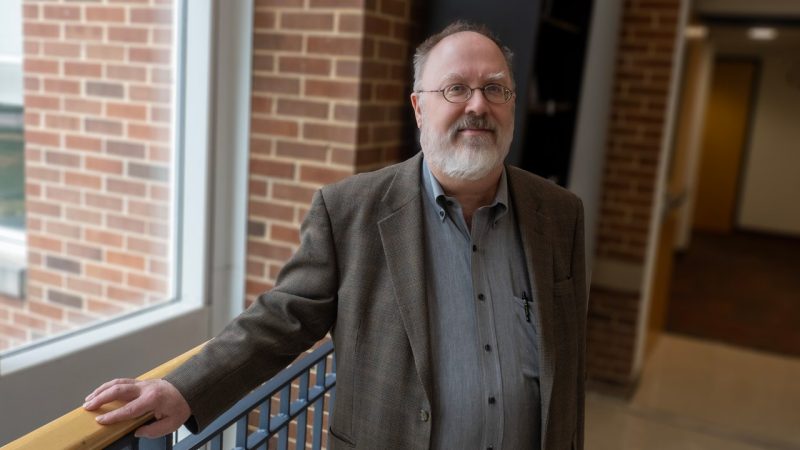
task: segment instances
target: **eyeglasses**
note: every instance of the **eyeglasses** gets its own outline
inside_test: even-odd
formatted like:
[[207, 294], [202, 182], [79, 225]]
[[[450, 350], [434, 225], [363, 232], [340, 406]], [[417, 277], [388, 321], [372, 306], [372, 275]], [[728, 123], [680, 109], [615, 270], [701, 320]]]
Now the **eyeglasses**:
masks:
[[474, 90], [481, 90], [486, 100], [495, 104], [505, 104], [514, 96], [514, 92], [507, 88], [499, 84], [493, 83], [487, 84], [481, 87], [473, 88], [465, 84], [458, 83], [449, 85], [439, 90], [424, 90], [414, 91], [417, 93], [430, 93], [437, 92], [441, 93], [445, 100], [451, 103], [463, 103], [468, 101], [472, 96]]

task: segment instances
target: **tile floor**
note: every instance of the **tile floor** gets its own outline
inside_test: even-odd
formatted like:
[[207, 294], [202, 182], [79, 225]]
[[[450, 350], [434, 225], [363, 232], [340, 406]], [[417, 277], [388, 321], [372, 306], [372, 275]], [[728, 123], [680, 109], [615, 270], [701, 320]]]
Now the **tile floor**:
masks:
[[759, 449], [800, 450], [800, 359], [779, 356], [665, 333], [659, 340], [653, 353], [645, 365], [640, 384], [632, 399], [628, 401], [591, 392], [587, 397], [586, 450], [755, 450]]

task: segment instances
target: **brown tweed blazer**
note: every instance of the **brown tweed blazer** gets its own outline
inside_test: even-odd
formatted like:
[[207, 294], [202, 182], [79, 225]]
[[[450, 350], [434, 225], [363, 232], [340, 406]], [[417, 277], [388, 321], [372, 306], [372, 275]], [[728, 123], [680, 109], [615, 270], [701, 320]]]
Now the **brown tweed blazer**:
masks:
[[[329, 449], [429, 449], [431, 424], [423, 412], [437, 407], [430, 402], [432, 385], [424, 259], [420, 168], [421, 153], [408, 161], [324, 187], [316, 195], [303, 225], [300, 248], [283, 269], [273, 290], [260, 296], [257, 301], [195, 357], [166, 377], [185, 396], [194, 414], [187, 424], [192, 429], [202, 428], [249, 391], [285, 367], [294, 358], [330, 332], [334, 341], [337, 367], [336, 399], [330, 425]], [[538, 309], [542, 414], [542, 449], [583, 449], [586, 296], [582, 206], [579, 198], [547, 181], [516, 168], [508, 167], [510, 190]]]

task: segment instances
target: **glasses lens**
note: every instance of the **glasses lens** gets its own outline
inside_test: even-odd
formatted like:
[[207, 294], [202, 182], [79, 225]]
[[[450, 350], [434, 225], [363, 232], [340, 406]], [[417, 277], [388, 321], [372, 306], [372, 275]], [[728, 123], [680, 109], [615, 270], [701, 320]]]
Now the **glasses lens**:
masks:
[[446, 87], [443, 91], [444, 96], [448, 101], [453, 102], [463, 102], [467, 101], [471, 93], [471, 89], [467, 86], [463, 84], [454, 84]]
[[484, 94], [489, 101], [495, 103], [504, 103], [507, 101], [505, 88], [503, 86], [496, 84], [487, 84], [483, 89]]

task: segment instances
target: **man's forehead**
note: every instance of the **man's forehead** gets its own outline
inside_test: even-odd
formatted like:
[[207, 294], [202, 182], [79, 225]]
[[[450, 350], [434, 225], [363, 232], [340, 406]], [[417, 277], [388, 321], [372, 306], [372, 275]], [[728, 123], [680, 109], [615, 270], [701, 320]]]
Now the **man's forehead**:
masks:
[[495, 42], [486, 36], [473, 31], [462, 31], [445, 37], [432, 48], [431, 55], [434, 56], [445, 57], [450, 54], [466, 51], [480, 51], [488, 55], [498, 56], [503, 57], [502, 51]]
[[[494, 72], [484, 73], [486, 74], [481, 73], [477, 74], [480, 79], [484, 81], [498, 81], [505, 80], [508, 75], [506, 71], [496, 71]], [[468, 75], [458, 72], [450, 72], [443, 75], [440, 79], [440, 81], [445, 82], [460, 82], [465, 80]]]
[[472, 31], [465, 31], [448, 36], [441, 40], [432, 50], [428, 59], [423, 77], [433, 81], [460, 81], [467, 77], [473, 77], [477, 76], [482, 79], [491, 80], [501, 79], [508, 76], [506, 61], [501, 49], [488, 37]]
[[482, 34], [475, 31], [459, 31], [442, 38], [434, 47], [434, 49], [443, 45], [463, 43], [466, 45], [474, 44], [476, 42], [484, 42], [493, 46], [499, 49], [492, 39]]

